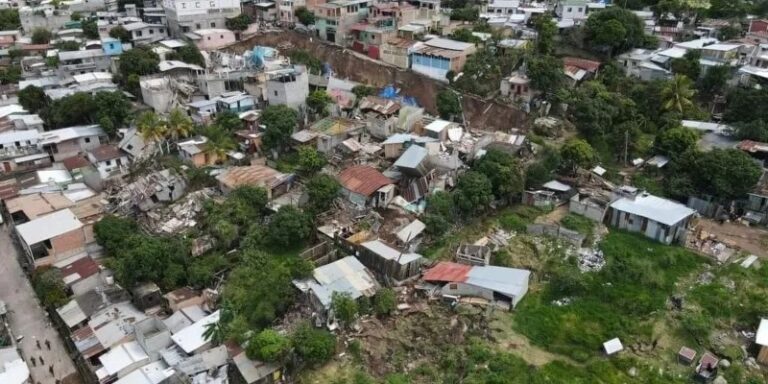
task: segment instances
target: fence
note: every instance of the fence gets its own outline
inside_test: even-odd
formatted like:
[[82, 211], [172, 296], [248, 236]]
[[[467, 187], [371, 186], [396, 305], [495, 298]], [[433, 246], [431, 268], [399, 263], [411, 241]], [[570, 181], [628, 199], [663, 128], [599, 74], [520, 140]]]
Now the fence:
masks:
[[527, 226], [527, 230], [528, 234], [549, 236], [564, 240], [571, 243], [575, 246], [580, 247], [585, 240], [586, 236], [575, 231], [564, 228], [558, 225], [542, 224], [531, 224]]

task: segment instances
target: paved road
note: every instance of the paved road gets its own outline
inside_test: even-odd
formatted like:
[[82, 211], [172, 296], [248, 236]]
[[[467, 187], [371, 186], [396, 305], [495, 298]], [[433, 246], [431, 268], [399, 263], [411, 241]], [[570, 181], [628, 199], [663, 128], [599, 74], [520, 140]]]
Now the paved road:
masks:
[[[33, 383], [46, 384], [55, 384], [57, 379], [68, 382], [79, 382], [75, 367], [68, 355], [61, 339], [56, 330], [50, 323], [46, 312], [40, 305], [30, 283], [18, 262], [18, 251], [10, 237], [8, 225], [3, 225], [0, 229], [0, 299], [6, 302], [9, 312], [9, 320], [14, 336], [25, 336], [20, 344], [22, 354], [30, 368]], [[46, 366], [41, 366], [38, 359], [42, 356]], [[45, 340], [50, 341], [51, 349], [46, 349]], [[33, 367], [30, 357], [35, 357], [37, 364]], [[55, 374], [50, 374], [49, 367], [52, 363]], [[35, 340], [40, 340], [41, 348], [37, 348]]]

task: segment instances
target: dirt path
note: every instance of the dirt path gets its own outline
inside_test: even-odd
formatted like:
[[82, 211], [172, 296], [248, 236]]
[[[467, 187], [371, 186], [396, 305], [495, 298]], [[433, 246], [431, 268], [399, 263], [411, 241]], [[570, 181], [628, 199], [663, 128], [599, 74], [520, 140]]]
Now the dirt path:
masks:
[[714, 234], [721, 240], [733, 243], [744, 251], [764, 258], [768, 258], [768, 229], [761, 227], [748, 227], [744, 225], [732, 222], [721, 224], [709, 219], [703, 218], [698, 220], [698, 224], [704, 231]]
[[[48, 315], [40, 305], [31, 285], [18, 262], [18, 251], [9, 234], [9, 229], [6, 225], [0, 228], [0, 300], [5, 301], [9, 311], [9, 320], [11, 329], [15, 337], [24, 337], [18, 345], [22, 356], [28, 364], [31, 374], [31, 382], [42, 384], [55, 384], [58, 379], [65, 383], [80, 383], [80, 379], [59, 335], [48, 319]], [[45, 345], [45, 340], [50, 341], [50, 350]], [[30, 362], [33, 356], [36, 360], [36, 366]], [[46, 365], [40, 365], [40, 356], [44, 361]], [[49, 370], [49, 366], [53, 366], [53, 375]], [[36, 345], [40, 341], [40, 348]]]
[[557, 207], [552, 211], [544, 215], [542, 215], [536, 218], [535, 223], [540, 224], [556, 224], [560, 222], [569, 212], [569, 208], [568, 204], [564, 204]]

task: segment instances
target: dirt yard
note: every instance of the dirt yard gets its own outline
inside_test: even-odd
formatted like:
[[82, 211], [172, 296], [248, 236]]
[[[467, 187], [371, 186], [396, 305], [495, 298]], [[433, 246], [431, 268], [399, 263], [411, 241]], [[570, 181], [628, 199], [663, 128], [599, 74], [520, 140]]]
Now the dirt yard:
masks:
[[722, 224], [709, 219], [701, 218], [697, 223], [705, 231], [717, 235], [719, 240], [729, 242], [735, 245], [744, 251], [764, 258], [768, 258], [768, 229], [760, 227], [750, 227], [737, 223], [730, 222]]

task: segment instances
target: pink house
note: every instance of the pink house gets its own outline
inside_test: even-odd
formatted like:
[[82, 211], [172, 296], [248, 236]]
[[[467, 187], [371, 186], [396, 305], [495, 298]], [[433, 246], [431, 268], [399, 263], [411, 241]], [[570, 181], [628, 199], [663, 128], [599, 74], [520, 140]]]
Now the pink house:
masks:
[[201, 50], [215, 50], [235, 42], [236, 40], [234, 32], [226, 29], [201, 29], [193, 32], [186, 33], [186, 36]]

